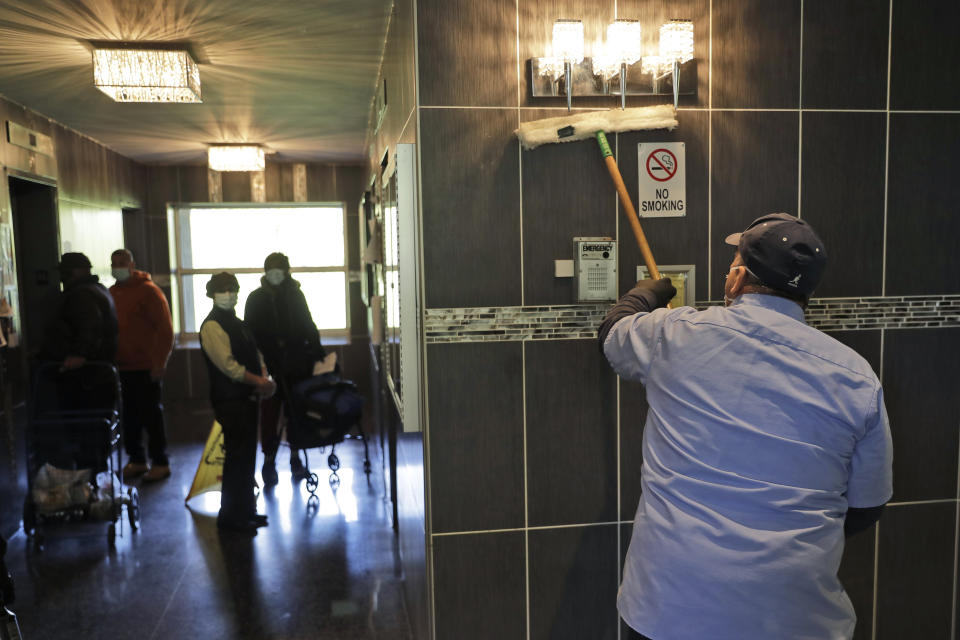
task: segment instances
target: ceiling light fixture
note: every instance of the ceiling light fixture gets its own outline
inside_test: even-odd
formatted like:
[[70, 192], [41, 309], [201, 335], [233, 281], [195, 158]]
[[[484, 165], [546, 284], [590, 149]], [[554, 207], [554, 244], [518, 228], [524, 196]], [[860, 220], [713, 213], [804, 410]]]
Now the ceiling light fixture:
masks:
[[146, 48], [133, 43], [125, 43], [114, 46], [96, 45], [93, 51], [94, 81], [97, 88], [118, 102], [165, 102], [202, 103], [199, 71], [198, 66], [188, 51], [182, 48]]
[[211, 170], [222, 171], [263, 171], [265, 167], [265, 156], [263, 147], [256, 145], [241, 145], [225, 145], [209, 146], [208, 151], [208, 165]]

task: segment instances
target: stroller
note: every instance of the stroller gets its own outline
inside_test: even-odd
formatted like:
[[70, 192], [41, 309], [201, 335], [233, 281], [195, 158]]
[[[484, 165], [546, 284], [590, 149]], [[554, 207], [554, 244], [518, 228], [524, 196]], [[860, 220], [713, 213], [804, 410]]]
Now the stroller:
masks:
[[[355, 383], [341, 378], [338, 372], [330, 372], [308, 378], [297, 383], [290, 388], [280, 390], [288, 396], [293, 415], [288, 417], [287, 438], [291, 448], [303, 450], [306, 464], [309, 469], [308, 449], [320, 448], [322, 452], [328, 445], [331, 449], [326, 461], [331, 471], [329, 483], [335, 489], [340, 485], [340, 479], [337, 473], [341, 463], [335, 452], [336, 445], [344, 441], [349, 431], [356, 426], [364, 446], [364, 472], [369, 476], [371, 468], [367, 438], [360, 425], [364, 400], [357, 390]], [[310, 501], [318, 500], [315, 493], [319, 485], [318, 474], [311, 473], [306, 484], [311, 494]]]
[[24, 502], [23, 525], [26, 534], [38, 551], [43, 549], [45, 525], [61, 522], [107, 521], [107, 542], [111, 548], [115, 545], [118, 521], [123, 528], [121, 516], [125, 507], [131, 530], [136, 531], [140, 525], [140, 502], [137, 488], [121, 485], [119, 474], [122, 464], [120, 418], [122, 408], [118, 372], [111, 363], [92, 362], [74, 371], [62, 372], [59, 363], [43, 363], [36, 367], [31, 394], [26, 444], [27, 453], [28, 491]]

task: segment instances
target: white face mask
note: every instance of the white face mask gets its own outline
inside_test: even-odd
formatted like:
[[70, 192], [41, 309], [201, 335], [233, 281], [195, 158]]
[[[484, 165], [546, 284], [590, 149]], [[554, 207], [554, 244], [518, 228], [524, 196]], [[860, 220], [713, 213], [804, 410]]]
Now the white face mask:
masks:
[[218, 307], [225, 310], [232, 310], [236, 307], [238, 300], [238, 292], [223, 292], [221, 293], [214, 293], [214, 304]]
[[131, 274], [131, 269], [126, 267], [120, 268], [115, 267], [111, 269], [113, 276], [117, 282], [123, 282], [129, 278]]
[[285, 278], [285, 273], [283, 269], [270, 269], [265, 272], [265, 277], [268, 283], [274, 286], [277, 286], [282, 283]]

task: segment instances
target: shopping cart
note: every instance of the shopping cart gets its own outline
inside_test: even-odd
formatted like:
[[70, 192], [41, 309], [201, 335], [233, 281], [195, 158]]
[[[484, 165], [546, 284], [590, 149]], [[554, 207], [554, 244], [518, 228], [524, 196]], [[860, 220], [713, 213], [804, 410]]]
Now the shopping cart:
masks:
[[[306, 464], [309, 469], [308, 449], [319, 448], [322, 454], [327, 447], [331, 447], [327, 462], [331, 472], [328, 483], [335, 489], [341, 484], [337, 472], [340, 468], [340, 461], [335, 451], [336, 445], [341, 443], [355, 427], [364, 445], [364, 472], [369, 476], [371, 468], [367, 438], [363, 431], [361, 422], [363, 399], [352, 381], [343, 379], [336, 373], [331, 372], [307, 378], [289, 388], [281, 381], [280, 393], [290, 401], [286, 404], [293, 409], [287, 421], [287, 438], [291, 448], [303, 450]], [[316, 500], [315, 494], [319, 484], [317, 473], [310, 473], [305, 485], [311, 494], [311, 502]]]
[[123, 536], [122, 514], [125, 506], [130, 528], [136, 531], [140, 525], [140, 502], [137, 488], [124, 486], [119, 476], [122, 465], [122, 438], [120, 424], [122, 405], [118, 372], [112, 363], [90, 362], [75, 370], [64, 371], [59, 363], [43, 363], [35, 366], [31, 389], [26, 440], [28, 488], [23, 511], [24, 530], [36, 550], [42, 550], [45, 539], [44, 528], [55, 523], [98, 521], [108, 522], [107, 540], [111, 548], [115, 545], [118, 521]]

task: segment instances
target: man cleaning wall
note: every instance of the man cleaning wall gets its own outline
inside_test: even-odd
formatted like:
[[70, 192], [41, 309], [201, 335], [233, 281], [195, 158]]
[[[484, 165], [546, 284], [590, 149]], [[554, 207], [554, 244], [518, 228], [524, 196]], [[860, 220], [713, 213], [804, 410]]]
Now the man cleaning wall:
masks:
[[668, 280], [642, 280], [613, 307], [598, 330], [602, 351], [620, 377], [645, 384], [649, 409], [643, 439], [642, 491], [617, 601], [625, 623], [649, 640], [741, 640], [745, 638], [835, 639], [852, 637], [857, 616], [837, 576], [846, 537], [873, 525], [892, 494], [892, 442], [880, 383], [867, 362], [852, 350], [804, 323], [804, 310], [826, 266], [826, 248], [809, 224], [786, 214], [772, 214], [757, 219], [743, 232], [726, 238], [737, 250], [724, 284], [725, 307], [665, 309], [675, 290]]

